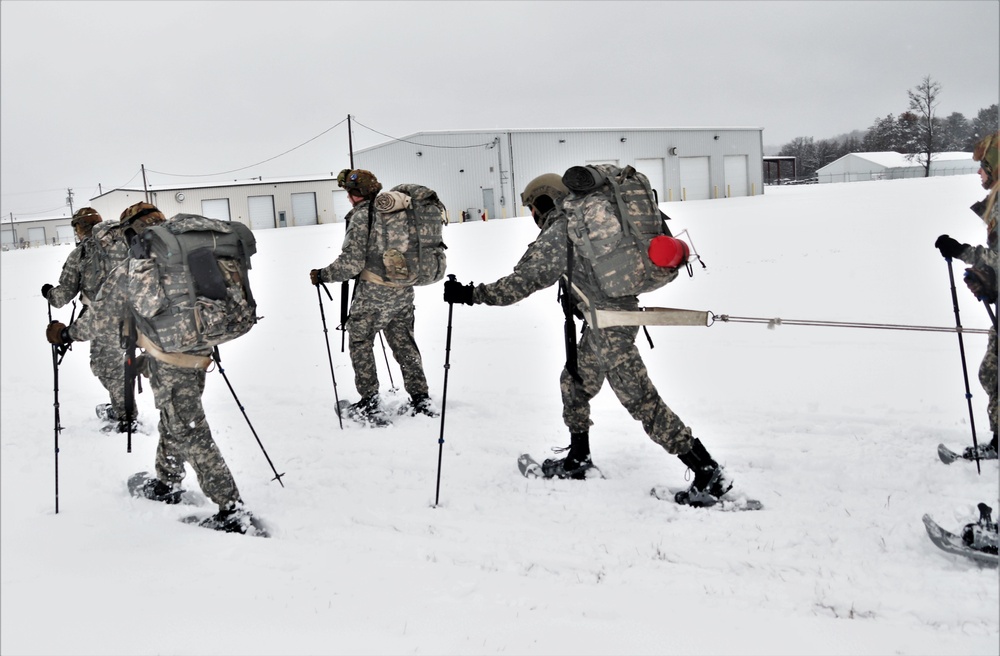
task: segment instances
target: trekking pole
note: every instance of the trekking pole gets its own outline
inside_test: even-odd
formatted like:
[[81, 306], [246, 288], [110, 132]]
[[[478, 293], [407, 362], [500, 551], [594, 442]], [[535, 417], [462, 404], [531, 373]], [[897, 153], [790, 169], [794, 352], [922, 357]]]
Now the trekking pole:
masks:
[[394, 383], [390, 366], [387, 355], [387, 351], [383, 339], [382, 334], [382, 330], [378, 334], [379, 338], [382, 348], [384, 357], [390, 382], [391, 391], [395, 391], [397, 389]]
[[[55, 514], [59, 513], [59, 436], [62, 429], [61, 425], [59, 397], [59, 382], [58, 371], [61, 360], [66, 351], [65, 347], [60, 347], [59, 345], [51, 344], [51, 349], [53, 369], [54, 415], [54, 468], [55, 490]], [[52, 324], [52, 318], [51, 305], [47, 303], [49, 323]]]
[[213, 348], [212, 357], [216, 364], [220, 373], [224, 379], [244, 417], [247, 421], [249, 427], [276, 477], [271, 480], [277, 480], [282, 487], [284, 487], [281, 477], [285, 475], [278, 473], [251, 423], [243, 406], [240, 402], [221, 364], [221, 357], [217, 346]]
[[[444, 438], [447, 396], [448, 376], [450, 365], [450, 352], [452, 333], [452, 317], [454, 304], [449, 302], [448, 318], [446, 338], [446, 354], [444, 366], [444, 379], [441, 408], [441, 421], [439, 438], [438, 442], [439, 446], [435, 500], [434, 507], [438, 506], [440, 488], [441, 472]], [[451, 281], [456, 281], [456, 276], [450, 273], [447, 278]]]
[[996, 330], [997, 327], [997, 319], [993, 310], [990, 304], [990, 300], [983, 299], [983, 302], [986, 308], [988, 314], [993, 325]]
[[332, 294], [323, 282], [316, 286], [318, 298], [319, 306], [328, 356], [335, 397], [335, 407], [341, 431], [343, 428], [342, 418], [337, 387], [332, 359], [332, 354], [328, 335], [328, 331], [320, 288], [320, 285], [333, 302]]
[[977, 467], [977, 471], [981, 476], [981, 471], [974, 417], [972, 402], [972, 395], [970, 389], [965, 353], [963, 335], [960, 316], [958, 300], [952, 264], [952, 258], [945, 257], [948, 269], [953, 306], [956, 322], [956, 330], [958, 337], [965, 388], [965, 394], [968, 406], [973, 445], [973, 450]]

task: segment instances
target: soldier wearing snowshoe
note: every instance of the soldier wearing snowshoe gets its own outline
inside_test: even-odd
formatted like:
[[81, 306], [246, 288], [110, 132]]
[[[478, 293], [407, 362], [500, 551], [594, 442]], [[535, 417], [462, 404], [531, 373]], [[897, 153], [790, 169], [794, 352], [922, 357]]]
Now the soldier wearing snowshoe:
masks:
[[[580, 312], [585, 324], [577, 349], [576, 372], [571, 371], [569, 361], [560, 376], [564, 422], [570, 433], [571, 442], [565, 457], [545, 460], [541, 467], [546, 477], [583, 479], [593, 466], [589, 440], [589, 429], [592, 424], [590, 402], [607, 380], [622, 404], [636, 420], [640, 421], [647, 435], [669, 453], [675, 455], [694, 472], [694, 482], [679, 501], [693, 505], [712, 505], [733, 486], [723, 469], [711, 456], [699, 439], [693, 437], [691, 430], [665, 403], [652, 383], [636, 346], [637, 326], [618, 326], [596, 329], [585, 321], [588, 314]], [[541, 232], [515, 266], [512, 273], [490, 284], [465, 285], [453, 280], [446, 281], [444, 300], [450, 303], [482, 304], [500, 306], [510, 305], [565, 278], [569, 266], [567, 217], [560, 206], [568, 194], [568, 189], [558, 174], [544, 174], [529, 182], [521, 196], [522, 204], [529, 208]], [[603, 294], [587, 261], [581, 257], [573, 257], [572, 281], [598, 310], [637, 310], [637, 296], [613, 298]]]
[[[252, 515], [245, 508], [235, 481], [214, 440], [202, 404], [207, 369], [212, 361], [209, 352], [194, 354], [165, 353], [157, 349], [148, 349], [142, 359], [141, 374], [149, 379], [159, 416], [159, 441], [156, 454], [156, 477], [148, 480], [139, 493], [148, 499], [177, 504], [186, 464], [190, 464], [204, 493], [219, 506], [219, 513], [209, 520], [212, 528], [233, 532], [246, 532]], [[68, 327], [55, 321], [47, 328], [47, 337], [53, 345], [92, 340], [103, 333], [135, 330], [132, 312], [152, 316], [159, 308], [158, 276], [148, 275], [157, 265], [146, 252], [140, 236], [147, 228], [165, 222], [165, 216], [152, 204], [141, 202], [128, 207], [122, 214], [120, 221], [124, 236], [130, 245], [129, 257], [112, 271], [91, 306], [91, 310]]]
[[[964, 277], [969, 289], [977, 299], [991, 305], [995, 311], [997, 300], [997, 281], [1000, 276], [998, 257], [997, 225], [1000, 206], [997, 199], [1000, 192], [1000, 178], [998, 168], [998, 149], [1000, 145], [1000, 132], [983, 138], [974, 148], [973, 159], [981, 164], [979, 172], [983, 188], [988, 192], [984, 199], [974, 204], [971, 208], [984, 223], [987, 231], [986, 246], [972, 246], [960, 243], [945, 233], [936, 240], [935, 245], [944, 257], [959, 260], [969, 265]], [[990, 329], [987, 350], [979, 370], [979, 379], [988, 397], [988, 412], [992, 438], [990, 444], [978, 444], [978, 459], [998, 459], [998, 380], [997, 327], [995, 323]], [[964, 449], [963, 458], [971, 460], [976, 458], [975, 448], [971, 446]]]
[[438, 415], [432, 408], [421, 355], [414, 337], [414, 288], [387, 285], [378, 273], [385, 270], [383, 255], [387, 248], [377, 224], [380, 218], [373, 201], [383, 187], [370, 171], [358, 169], [339, 173], [338, 182], [346, 190], [353, 209], [344, 217], [348, 225], [341, 253], [328, 267], [310, 270], [310, 282], [315, 285], [325, 282], [340, 282], [357, 278], [346, 328], [349, 333], [350, 356], [355, 375], [355, 386], [362, 399], [348, 408], [348, 414], [374, 425], [388, 425], [381, 401], [374, 349], [375, 336], [382, 331], [402, 372], [405, 391], [410, 395], [410, 414]]
[[[64, 263], [58, 285], [44, 284], [41, 291], [52, 307], [61, 308], [78, 296], [83, 306], [81, 316], [85, 313], [98, 293], [109, 272], [109, 266], [126, 256], [124, 245], [110, 252], [105, 252], [103, 247], [94, 237], [95, 226], [102, 223], [102, 217], [94, 208], [86, 207], [75, 212], [71, 222], [76, 238], [77, 245]], [[99, 404], [96, 408], [98, 417], [108, 422], [107, 430], [127, 431], [124, 374], [120, 336], [116, 330], [95, 336], [90, 345], [90, 369], [109, 393], [110, 403]], [[136, 417], [134, 402], [130, 416]]]

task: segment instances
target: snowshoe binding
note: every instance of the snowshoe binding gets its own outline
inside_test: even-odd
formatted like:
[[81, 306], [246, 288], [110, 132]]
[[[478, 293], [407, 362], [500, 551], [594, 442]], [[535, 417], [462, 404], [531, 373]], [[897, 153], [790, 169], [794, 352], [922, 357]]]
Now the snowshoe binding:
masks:
[[181, 503], [184, 491], [178, 486], [170, 485], [152, 476], [147, 472], [139, 472], [130, 477], [127, 484], [131, 496], [164, 503], [171, 505]]
[[342, 411], [346, 417], [360, 424], [370, 427], [385, 427], [391, 425], [392, 422], [387, 418], [382, 408], [379, 396], [376, 394], [361, 399], [358, 403], [351, 404], [345, 400], [340, 402]]
[[979, 503], [980, 518], [978, 522], [968, 524], [963, 529], [961, 535], [963, 542], [970, 548], [985, 553], [998, 555], [998, 524], [992, 520], [992, 509], [984, 503]]
[[733, 482], [726, 474], [724, 468], [711, 457], [699, 439], [695, 438], [692, 442], [691, 451], [678, 457], [694, 474], [694, 480], [688, 489], [680, 491], [675, 494], [675, 501], [680, 504], [696, 507], [706, 507], [714, 505], [720, 501], [723, 496], [733, 488]]
[[439, 417], [440, 413], [434, 409], [428, 395], [418, 395], [411, 398], [409, 403], [402, 406], [400, 414], [408, 414], [412, 416], [422, 415], [433, 418]]
[[238, 504], [234, 507], [220, 510], [219, 512], [206, 518], [195, 516], [188, 517], [181, 520], [187, 523], [192, 523], [204, 528], [229, 533], [236, 533], [259, 537], [270, 537], [270, 533], [262, 522], [241, 504]]

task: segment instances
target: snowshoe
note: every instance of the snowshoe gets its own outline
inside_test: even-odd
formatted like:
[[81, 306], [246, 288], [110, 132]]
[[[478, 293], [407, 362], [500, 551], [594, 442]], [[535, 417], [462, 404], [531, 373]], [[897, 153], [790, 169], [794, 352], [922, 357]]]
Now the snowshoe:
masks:
[[976, 460], [976, 451], [978, 451], [980, 461], [987, 460], [994, 460], [998, 459], [998, 455], [996, 446], [992, 444], [978, 445], [978, 449], [972, 447], [966, 447], [962, 453], [957, 453], [951, 450], [942, 444], [938, 444], [938, 454], [941, 461], [946, 464], [950, 464], [960, 459], [971, 461]]
[[978, 522], [968, 524], [963, 529], [961, 535], [963, 542], [972, 549], [981, 552], [998, 555], [998, 523], [992, 521], [992, 509], [984, 503], [979, 503], [980, 518]]
[[720, 501], [723, 496], [732, 489], [733, 483], [727, 476], [723, 467], [718, 466], [713, 469], [700, 469], [695, 474], [695, 479], [687, 490], [678, 491], [675, 495], [675, 501], [680, 504], [696, 507], [706, 507], [714, 505]]
[[186, 523], [196, 524], [201, 527], [228, 533], [236, 533], [260, 537], [270, 537], [270, 533], [262, 522], [249, 511], [241, 505], [234, 508], [222, 510], [215, 514], [205, 518], [195, 516], [187, 517], [182, 520]]
[[570, 456], [559, 459], [545, 459], [541, 465], [542, 476], [546, 478], [553, 478], [583, 480], [587, 478], [587, 472], [595, 467], [589, 454], [580, 459]]
[[392, 423], [387, 417], [382, 409], [380, 400], [378, 394], [363, 398], [356, 403], [351, 403], [345, 400], [340, 401], [340, 405], [343, 415], [359, 424], [371, 427], [384, 427], [388, 426]]
[[408, 412], [410, 416], [417, 416], [418, 414], [433, 418], [439, 417], [440, 413], [433, 408], [429, 396], [424, 395], [411, 398], [409, 403], [402, 406], [400, 414], [404, 414]]
[[98, 418], [102, 421], [112, 423], [118, 421], [118, 416], [112, 404], [108, 403], [104, 403], [102, 404], [98, 404], [95, 408], [95, 412]]
[[139, 472], [130, 477], [127, 483], [131, 496], [165, 503], [170, 505], [181, 503], [184, 492], [179, 486], [169, 485], [145, 472]]

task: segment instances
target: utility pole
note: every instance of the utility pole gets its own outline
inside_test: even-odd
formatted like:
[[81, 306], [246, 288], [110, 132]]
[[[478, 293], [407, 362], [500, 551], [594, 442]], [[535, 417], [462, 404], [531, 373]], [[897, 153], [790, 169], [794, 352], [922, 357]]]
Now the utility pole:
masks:
[[150, 193], [148, 189], [144, 164], [141, 165], [143, 181], [145, 197], [146, 197], [146, 202], [151, 203], [150, 197]]
[[73, 192], [71, 188], [66, 189], [68, 193], [66, 201], [70, 208], [70, 216], [72, 216], [74, 211], [73, 208]]

